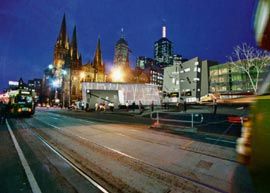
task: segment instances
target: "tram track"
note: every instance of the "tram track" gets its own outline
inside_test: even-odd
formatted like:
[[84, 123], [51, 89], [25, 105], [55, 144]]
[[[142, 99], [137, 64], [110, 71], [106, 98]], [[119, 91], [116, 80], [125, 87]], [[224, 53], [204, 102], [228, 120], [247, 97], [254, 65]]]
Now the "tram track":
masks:
[[[210, 148], [205, 148], [206, 152], [202, 150], [204, 150], [204, 149], [197, 147], [192, 147], [191, 144], [196, 141], [189, 139], [191, 138], [186, 138], [179, 136], [176, 137], [176, 140], [180, 138], [187, 141], [187, 143], [182, 144], [178, 144], [171, 141], [167, 141], [162, 139], [157, 140], [153, 140], [150, 138], [146, 136], [137, 135], [133, 132], [125, 132], [124, 134], [119, 131], [118, 130], [116, 134], [121, 135], [128, 138], [138, 140], [149, 143], [166, 146], [170, 146], [176, 148], [198, 154], [202, 155], [201, 154], [215, 158], [232, 162], [237, 163], [239, 163], [238, 162], [235, 157], [231, 157], [230, 155], [225, 154], [224, 155], [220, 154], [217, 155], [217, 152], [211, 152], [212, 147], [213, 149], [213, 144], [209, 145]], [[115, 133], [115, 131], [108, 131], [108, 129], [103, 128], [99, 127], [95, 127], [95, 125], [91, 125], [91, 129], [97, 130], [97, 131], [105, 133]], [[78, 120], [88, 124], [90, 123], [91, 124], [95, 123], [95, 122], [82, 119], [77, 119], [76, 117], [76, 120]], [[143, 131], [141, 130], [136, 130], [132, 129], [132, 125], [127, 125], [122, 123], [124, 126], [132, 131]], [[112, 123], [109, 127], [113, 129], [119, 128], [119, 125]], [[170, 134], [165, 133], [162, 135], [175, 138], [175, 136]], [[150, 129], [146, 131], [149, 132], [153, 135], [154, 135], [158, 134]], [[71, 118], [63, 115], [60, 115], [61, 118]], [[80, 134], [83, 135], [85, 134], [81, 131], [75, 131]], [[224, 148], [225, 150], [226, 148], [227, 147], [222, 148], [224, 154]], [[144, 131], [148, 128], [143, 127]], [[203, 146], [207, 145], [205, 142]], [[49, 116], [53, 116], [50, 113]], [[231, 149], [232, 148], [228, 148], [226, 149]], [[211, 139], [214, 140], [216, 139]]]
[[[109, 148], [92, 142], [78, 135], [74, 135], [73, 133], [69, 133], [60, 129], [54, 129], [53, 132], [55, 132], [70, 139], [73, 143], [75, 141], [81, 145], [86, 147], [89, 149], [97, 151], [102, 154], [108, 159], [112, 159], [122, 163], [121, 164], [127, 165], [135, 171], [142, 173], [147, 176], [152, 178], [156, 178], [156, 180], [166, 184], [166, 186], [169, 187], [173, 184], [176, 188], [184, 190], [190, 190], [190, 192], [204, 192], [203, 190], [207, 190], [206, 192], [227, 192], [223, 190], [201, 182], [193, 179], [187, 176], [182, 176], [176, 173], [171, 172], [155, 166], [138, 159], [125, 155], [121, 152], [115, 151]], [[120, 188], [124, 185], [120, 183]], [[73, 150], [68, 150], [69, 153]], [[130, 192], [136, 191], [135, 189]], [[75, 154], [79, 157], [80, 155]], [[77, 162], [80, 161], [81, 157]], [[35, 132], [37, 130], [34, 128]], [[74, 152], [70, 155], [74, 154]], [[90, 160], [83, 160], [86, 161]], [[40, 132], [40, 130], [37, 131]]]
[[[69, 157], [63, 153], [55, 146], [43, 137], [37, 132], [33, 129], [31, 127], [30, 129], [28, 124], [23, 120], [22, 119], [18, 120], [13, 119], [11, 122], [14, 122], [18, 131], [17, 131], [17, 135], [21, 135], [24, 137], [25, 143], [27, 143], [26, 141], [30, 139], [26, 139], [26, 135], [30, 135], [32, 136], [38, 141], [45, 146], [48, 150], [49, 151], [59, 158], [69, 166], [74, 169], [77, 173], [79, 175], [91, 184], [98, 189], [98, 191], [96, 190], [93, 192], [107, 193], [111, 192], [109, 191], [100, 184], [94, 180], [91, 176], [87, 175], [81, 168], [77, 167], [77, 165], [73, 164], [73, 161], [69, 159]], [[80, 192], [80, 190], [76, 190], [76, 187], [72, 186], [72, 184], [70, 184], [70, 186], [69, 190], [77, 192]], [[84, 190], [83, 192], [87, 191], [88, 192], [92, 190]], [[64, 178], [67, 176], [63, 176], [60, 178]], [[48, 154], [43, 152], [42, 154]], [[17, 128], [20, 127], [20, 129]], [[20, 134], [18, 134], [19, 131]], [[37, 149], [40, 150], [40, 148]], [[34, 142], [29, 142], [32, 143]]]

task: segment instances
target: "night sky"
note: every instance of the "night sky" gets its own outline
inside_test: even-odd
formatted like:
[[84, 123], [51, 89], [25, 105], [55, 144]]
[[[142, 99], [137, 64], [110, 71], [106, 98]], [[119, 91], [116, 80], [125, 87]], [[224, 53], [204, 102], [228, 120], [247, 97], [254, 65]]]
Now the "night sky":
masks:
[[137, 56], [143, 55], [153, 58], [153, 43], [161, 37], [161, 28], [164, 22], [167, 27], [167, 36], [174, 44], [174, 53], [180, 54], [185, 58], [191, 58], [197, 56], [203, 59], [209, 59], [224, 63], [232, 52], [233, 47], [244, 42], [255, 45], [252, 21], [254, 13], [255, 0], [94, 0], [1, 0], [0, 5], [0, 91], [7, 86], [8, 80], [17, 80], [21, 77], [25, 80], [36, 78], [42, 78], [43, 71], [53, 60], [53, 48], [60, 29], [62, 18], [65, 12], [68, 31], [70, 38], [74, 25], [76, 25], [79, 50], [82, 54], [84, 63], [93, 58], [98, 36], [100, 34], [103, 58], [106, 63], [111, 65], [113, 60], [114, 46], [121, 33], [121, 28], [124, 28], [124, 34], [132, 52], [130, 58], [133, 67]]

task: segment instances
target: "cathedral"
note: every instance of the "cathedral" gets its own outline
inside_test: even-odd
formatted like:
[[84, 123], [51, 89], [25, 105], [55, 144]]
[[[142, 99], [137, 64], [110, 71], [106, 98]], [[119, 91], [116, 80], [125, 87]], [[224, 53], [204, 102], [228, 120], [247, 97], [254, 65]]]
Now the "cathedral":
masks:
[[47, 69], [45, 71], [44, 79], [46, 91], [45, 92], [48, 99], [47, 102], [54, 103], [61, 103], [65, 106], [69, 106], [76, 101], [81, 100], [82, 95], [81, 88], [81, 82], [106, 82], [105, 68], [105, 64], [103, 62], [101, 51], [100, 38], [98, 38], [97, 44], [93, 60], [88, 62], [84, 65], [82, 61], [82, 56], [79, 51], [78, 47], [76, 31], [76, 26], [74, 26], [72, 37], [70, 42], [67, 32], [66, 19], [64, 14], [63, 18], [60, 31], [55, 44], [54, 49], [53, 64]]

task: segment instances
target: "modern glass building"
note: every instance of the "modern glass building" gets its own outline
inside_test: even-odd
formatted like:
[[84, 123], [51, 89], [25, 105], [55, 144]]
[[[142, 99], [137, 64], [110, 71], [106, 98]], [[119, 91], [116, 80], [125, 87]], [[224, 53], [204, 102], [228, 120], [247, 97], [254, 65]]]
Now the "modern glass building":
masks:
[[250, 81], [246, 73], [238, 68], [234, 66], [229, 63], [224, 63], [226, 64], [221, 64], [213, 66], [210, 67], [210, 73], [209, 71], [210, 77], [209, 76], [210, 86], [210, 91], [211, 93], [230, 94], [252, 93], [253, 91]]

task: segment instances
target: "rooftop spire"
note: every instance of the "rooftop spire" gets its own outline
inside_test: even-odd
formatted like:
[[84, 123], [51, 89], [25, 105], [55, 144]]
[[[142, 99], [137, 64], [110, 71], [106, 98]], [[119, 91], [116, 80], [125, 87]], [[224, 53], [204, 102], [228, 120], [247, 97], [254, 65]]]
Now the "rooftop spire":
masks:
[[93, 62], [94, 67], [98, 67], [98, 66], [102, 65], [102, 57], [101, 50], [100, 41], [100, 37], [98, 37], [98, 40], [96, 49], [94, 57]]
[[72, 39], [71, 44], [71, 45], [73, 48], [77, 48], [77, 43], [76, 30], [76, 26], [75, 24], [73, 31]]
[[121, 31], [121, 38], [124, 38], [124, 28], [122, 26]]
[[65, 13], [63, 16], [61, 27], [59, 34], [58, 40], [60, 40], [63, 44], [64, 46], [67, 40], [66, 25]]
[[166, 38], [166, 27], [165, 24], [162, 28], [162, 38]]

